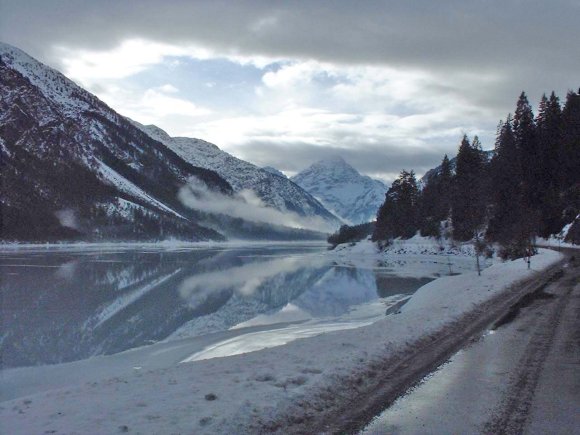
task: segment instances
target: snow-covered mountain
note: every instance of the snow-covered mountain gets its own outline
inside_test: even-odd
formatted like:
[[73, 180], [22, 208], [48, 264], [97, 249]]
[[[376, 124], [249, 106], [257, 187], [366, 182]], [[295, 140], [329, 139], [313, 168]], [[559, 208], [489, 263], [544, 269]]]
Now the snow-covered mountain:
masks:
[[267, 167], [263, 167], [262, 169], [275, 175], [277, 175], [284, 178], [288, 178], [287, 177], [284, 173], [279, 170], [275, 168], [270, 166], [265, 166]]
[[384, 200], [387, 189], [382, 182], [360, 174], [359, 172], [340, 157], [335, 157], [330, 159], [319, 161], [290, 179], [296, 183], [322, 202], [324, 206], [349, 224], [358, 224], [374, 220], [378, 209]]
[[184, 207], [177, 197], [178, 190], [192, 177], [199, 179], [209, 189], [226, 195], [232, 192], [231, 186], [215, 172], [190, 165], [168, 148], [144, 134], [98, 99], [55, 70], [44, 65], [12, 46], [0, 43], [0, 150], [2, 162], [2, 193], [3, 239], [32, 241], [72, 239], [95, 240], [137, 240], [172, 237], [194, 240], [218, 239], [222, 237], [218, 232], [199, 224], [198, 214]]
[[226, 180], [233, 187], [234, 191], [251, 190], [257, 195], [264, 204], [283, 212], [290, 212], [304, 217], [321, 218], [328, 223], [328, 228], [338, 227], [340, 221], [324, 207], [321, 203], [305, 190], [287, 178], [264, 168], [260, 168], [250, 163], [237, 158], [224, 151], [220, 150], [216, 145], [199, 139], [184, 137], [172, 137], [159, 127], [152, 125], [145, 126], [133, 121], [140, 128], [151, 137], [164, 144], [188, 162], [194, 165], [214, 171]]
[[[242, 216], [229, 217], [224, 211], [185, 207], [180, 194], [182, 187], [195, 177], [209, 197], [232, 198], [235, 190], [253, 188], [262, 193], [263, 202], [282, 211], [292, 211], [299, 216], [311, 216], [327, 221], [337, 220], [313, 198], [294, 184], [226, 154], [207, 142], [180, 138], [169, 140], [174, 150], [163, 143], [166, 139], [161, 131], [148, 134], [57, 71], [39, 62], [15, 47], [0, 42], [0, 157], [2, 162], [0, 203], [3, 221], [2, 240], [38, 241], [71, 239], [90, 240], [154, 240], [170, 238], [193, 240], [222, 239], [226, 229], [237, 237], [265, 237], [272, 232], [278, 238], [301, 236], [297, 232], [268, 224], [251, 222]], [[234, 187], [225, 180], [226, 176], [236, 183]], [[252, 183], [244, 184], [245, 179], [251, 179]]]

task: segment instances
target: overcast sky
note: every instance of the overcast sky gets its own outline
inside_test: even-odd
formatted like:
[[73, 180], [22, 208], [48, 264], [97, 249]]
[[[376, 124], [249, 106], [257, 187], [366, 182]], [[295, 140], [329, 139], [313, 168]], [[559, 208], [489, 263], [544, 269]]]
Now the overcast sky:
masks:
[[0, 38], [58, 69], [120, 112], [145, 124], [154, 123], [172, 135], [199, 137], [214, 143], [226, 151], [262, 166], [271, 165], [291, 175], [321, 158], [339, 154], [363, 173], [391, 181], [401, 169], [413, 169], [420, 174], [439, 163], [444, 153], [454, 155], [463, 133], [480, 135], [484, 148], [492, 148], [497, 122], [513, 109], [519, 93], [524, 89], [535, 106], [543, 92], [554, 90], [564, 99], [566, 91], [580, 87], [580, 0], [521, 0], [281, 1], [77, 0], [0, 0]]

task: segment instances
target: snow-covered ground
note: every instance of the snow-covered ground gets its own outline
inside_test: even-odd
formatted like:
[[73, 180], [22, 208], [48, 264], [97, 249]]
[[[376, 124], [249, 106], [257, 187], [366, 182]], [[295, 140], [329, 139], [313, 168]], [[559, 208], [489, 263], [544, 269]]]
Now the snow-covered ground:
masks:
[[578, 215], [574, 221], [565, 225], [559, 233], [551, 235], [548, 239], [542, 238], [537, 238], [536, 242], [538, 246], [558, 248], [565, 248], [580, 249], [580, 245], [569, 243], [564, 241], [566, 238], [575, 221], [580, 220], [580, 215]]
[[539, 238], [536, 241], [537, 246], [546, 247], [556, 248], [558, 249], [563, 248], [580, 249], [580, 245], [575, 244], [562, 241], [563, 240], [556, 237], [550, 237], [549, 239]]
[[[542, 249], [532, 260], [530, 271], [523, 260], [495, 264], [484, 270], [480, 277], [475, 272], [440, 278], [420, 288], [396, 315], [387, 316], [369, 325], [299, 339], [285, 345], [223, 358], [189, 358], [197, 361], [146, 370], [139, 369], [138, 361], [134, 361], [135, 351], [125, 353], [135, 368], [118, 376], [99, 378], [92, 372], [85, 379], [81, 376], [74, 385], [0, 403], [0, 432], [13, 434], [62, 433], [114, 433], [118, 432], [157, 433], [250, 433], [283, 420], [289, 412], [294, 420], [303, 418], [314, 409], [324, 409], [338, 399], [331, 393], [346, 381], [357, 376], [362, 366], [384, 360], [407, 351], [420, 338], [441, 330], [467, 312], [505, 290], [515, 282], [535, 276], [562, 258], [560, 253]], [[370, 243], [364, 242], [354, 247], [342, 249], [327, 255], [367, 256], [378, 261], [396, 261], [397, 256], [392, 254], [377, 254]], [[428, 255], [427, 248], [444, 253], [437, 244], [417, 241], [414, 248], [407, 247], [406, 254]], [[107, 358], [122, 359], [123, 354], [99, 358], [100, 364], [107, 365]], [[10, 373], [3, 373], [2, 383], [9, 382]], [[309, 409], [298, 407], [296, 403], [309, 403]]]
[[391, 244], [382, 251], [380, 251], [376, 244], [367, 239], [352, 245], [346, 244], [338, 245], [332, 252], [340, 257], [360, 257], [377, 256], [390, 258], [394, 255], [430, 255], [453, 256], [475, 256], [475, 251], [472, 243], [460, 243], [445, 239], [438, 239], [417, 235], [409, 239], [394, 239]]

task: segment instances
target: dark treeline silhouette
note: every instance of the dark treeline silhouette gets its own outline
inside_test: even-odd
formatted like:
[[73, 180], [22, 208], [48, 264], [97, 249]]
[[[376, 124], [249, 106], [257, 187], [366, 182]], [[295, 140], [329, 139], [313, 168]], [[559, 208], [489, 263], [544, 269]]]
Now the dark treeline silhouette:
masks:
[[375, 227], [375, 221], [371, 222], [365, 223], [353, 226], [345, 225], [341, 226], [339, 230], [335, 233], [331, 235], [327, 238], [328, 243], [329, 243], [335, 247], [340, 244], [346, 243], [350, 243], [359, 241], [369, 236], [374, 233]]
[[395, 237], [410, 238], [419, 231], [421, 235], [439, 237], [447, 228], [451, 237], [458, 241], [480, 241], [480, 237], [489, 242], [499, 242], [504, 257], [515, 257], [523, 254], [535, 236], [546, 237], [559, 232], [565, 224], [574, 223], [568, 234], [567, 240], [578, 244], [579, 224], [577, 218], [580, 208], [580, 92], [569, 92], [563, 107], [554, 92], [548, 97], [543, 96], [535, 117], [525, 93], [520, 94], [514, 114], [499, 123], [494, 153], [484, 152], [476, 135], [471, 141], [464, 135], [459, 147], [454, 170], [447, 156], [443, 158], [441, 166], [424, 179], [422, 189], [413, 172], [403, 171], [387, 192], [385, 201], [378, 211], [373, 240], [386, 244]]

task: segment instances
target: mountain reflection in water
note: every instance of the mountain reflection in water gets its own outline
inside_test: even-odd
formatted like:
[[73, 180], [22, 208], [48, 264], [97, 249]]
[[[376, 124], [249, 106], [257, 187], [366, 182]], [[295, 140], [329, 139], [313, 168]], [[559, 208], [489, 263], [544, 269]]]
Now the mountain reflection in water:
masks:
[[234, 248], [113, 248], [105, 249], [85, 248], [23, 249], [0, 252], [1, 282], [1, 311], [0, 352], [3, 368], [48, 364], [78, 360], [101, 354], [110, 354], [162, 340], [190, 337], [250, 326], [338, 318], [372, 302], [372, 316], [385, 315], [390, 297], [410, 293], [441, 274], [445, 274], [448, 264], [424, 263], [424, 277], [399, 276], [406, 264], [361, 268], [332, 262], [324, 254], [325, 247], [314, 245], [269, 245]]

